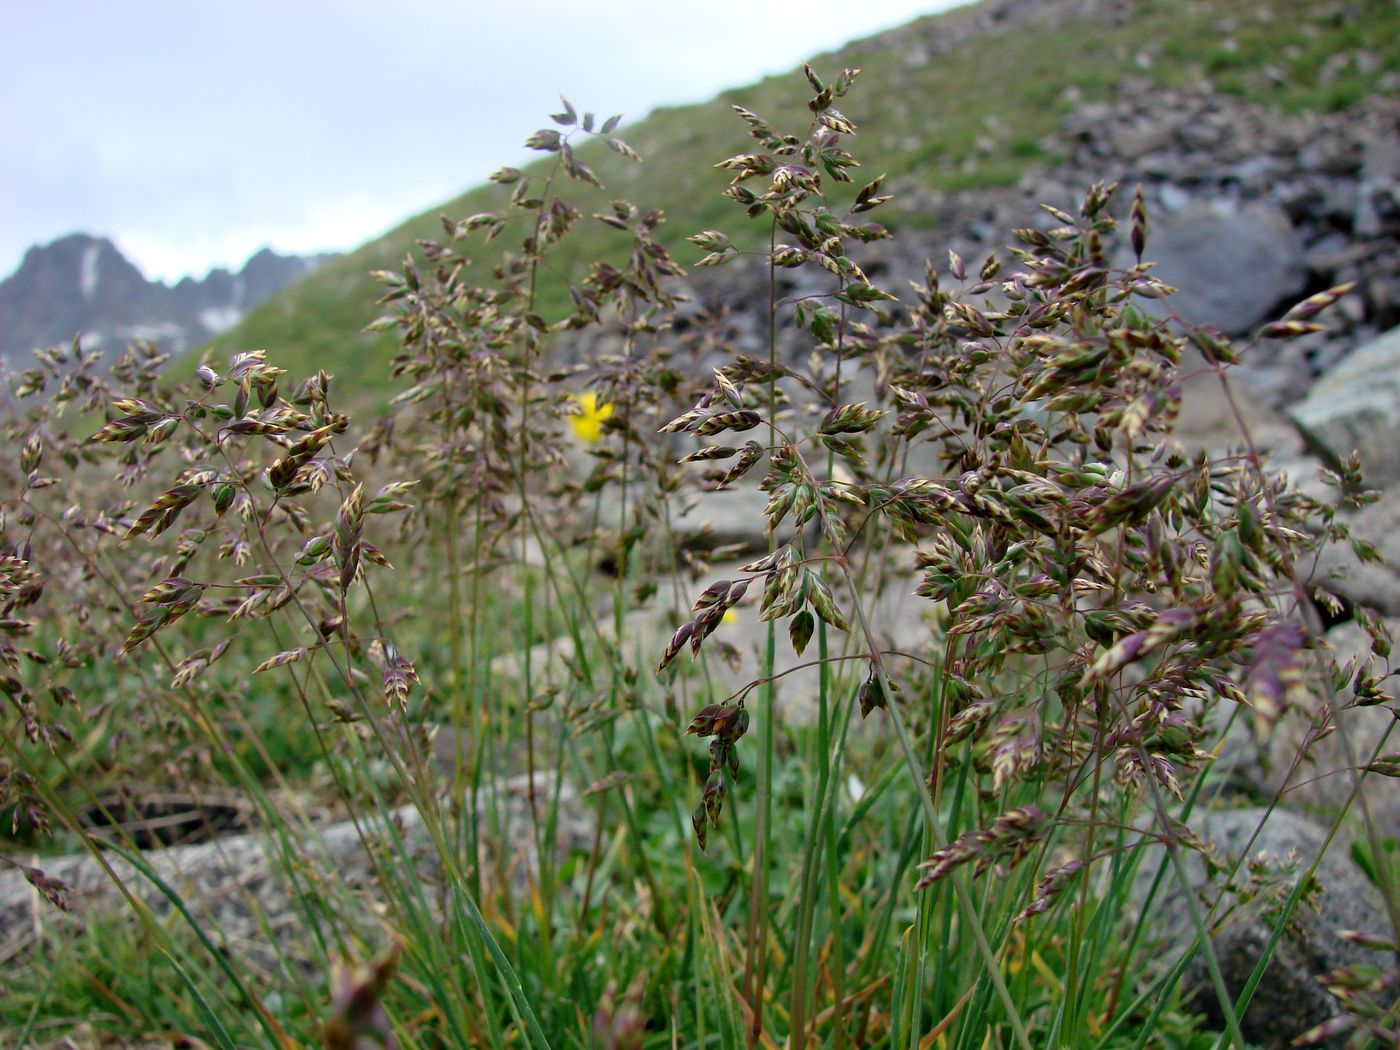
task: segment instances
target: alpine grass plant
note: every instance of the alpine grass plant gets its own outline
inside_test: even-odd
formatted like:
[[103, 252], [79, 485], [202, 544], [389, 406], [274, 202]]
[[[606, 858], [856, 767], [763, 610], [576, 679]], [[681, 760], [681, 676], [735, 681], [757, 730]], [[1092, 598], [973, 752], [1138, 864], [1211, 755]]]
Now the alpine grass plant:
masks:
[[[505, 206], [452, 222], [418, 263], [385, 274], [381, 329], [399, 336], [391, 413], [364, 426], [337, 409], [335, 378], [321, 371], [293, 382], [260, 350], [189, 369], [137, 344], [106, 375], [82, 346], [44, 351], [12, 387], [0, 546], [0, 684], [10, 701], [0, 784], [18, 849], [0, 856], [59, 908], [68, 889], [43, 871], [47, 840], [88, 851], [118, 883], [138, 922], [35, 920], [11, 940], [2, 1018], [7, 1043], [182, 1033], [216, 1046], [1209, 1047], [1180, 976], [1203, 956], [1226, 1045], [1245, 1046], [1241, 1024], [1268, 953], [1243, 991], [1227, 986], [1211, 947], [1219, 894], [1191, 887], [1184, 855], [1204, 852], [1221, 885], [1252, 885], [1281, 938], [1314, 889], [1315, 856], [1288, 872], [1215, 854], [1188, 823], [1225, 790], [1216, 747], [1233, 722], [1264, 738], [1284, 718], [1345, 734], [1341, 706], [1385, 704], [1390, 642], [1380, 618], [1358, 609], [1371, 654], [1339, 668], [1322, 642], [1318, 607], [1333, 601], [1309, 568], [1322, 544], [1352, 542], [1337, 510], [1373, 498], [1349, 464], [1326, 502], [1273, 475], [1246, 431], [1231, 454], [1188, 453], [1173, 439], [1184, 354], [1196, 353], [1229, 393], [1229, 367], [1252, 348], [1139, 307], [1170, 292], [1151, 272], [1141, 194], [1119, 211], [1114, 186], [1097, 185], [1002, 257], [927, 266], [917, 288], [879, 289], [855, 260], [882, 229], [883, 177], [855, 180], [854, 125], [840, 109], [858, 70], [824, 81], [809, 67], [808, 125], [786, 131], [737, 106], [755, 146], [720, 163], [726, 197], [762, 235], [698, 232], [699, 267], [742, 265], [768, 288], [766, 355], [737, 354], [693, 312], [679, 325], [678, 263], [658, 237], [665, 215], [620, 199], [589, 215], [569, 195], [600, 180], [573, 152], [582, 135], [636, 159], [608, 121], [565, 107], [527, 143], [553, 159], [543, 176], [501, 169]], [[147, 785], [245, 797], [277, 898], [233, 887], [225, 903], [162, 875], [111, 810], [116, 791], [135, 807]], [[1315, 1035], [1384, 1043], [1396, 1030], [1397, 881], [1384, 844], [1368, 818], [1362, 831], [1392, 935], [1353, 934], [1388, 962], [1329, 978], [1343, 1011]], [[748, 485], [764, 494], [766, 551], [746, 560], [693, 544], [675, 524], [702, 492]], [[576, 273], [555, 268], [556, 252], [582, 222], [612, 228], [617, 252]], [[925, 600], [925, 643], [892, 647], [878, 613], [891, 590]], [[1343, 288], [1303, 301], [1260, 339], [1301, 336]], [[317, 831], [322, 814], [353, 821], [356, 859], [328, 856]], [[1150, 919], [1169, 892], [1184, 900], [1191, 932], [1172, 941]], [[754, 603], [766, 629], [752, 654], [726, 638], [727, 624]], [[820, 270], [827, 290], [782, 298], [781, 271]], [[469, 284], [474, 241], [492, 243], [494, 282]], [[1377, 750], [1340, 775], [1392, 776], [1395, 759]], [[1114, 241], [1124, 211], [1134, 263], [1115, 266]], [[805, 667], [816, 685], [795, 700], [783, 680]], [[568, 305], [552, 309], [545, 283], [564, 282]], [[804, 667], [779, 666], [780, 631]]]

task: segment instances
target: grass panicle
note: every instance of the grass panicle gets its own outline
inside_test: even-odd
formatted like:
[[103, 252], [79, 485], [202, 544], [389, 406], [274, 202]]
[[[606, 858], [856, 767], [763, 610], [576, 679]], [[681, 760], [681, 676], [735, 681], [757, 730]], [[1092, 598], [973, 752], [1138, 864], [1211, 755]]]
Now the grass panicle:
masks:
[[[493, 175], [500, 197], [381, 272], [379, 336], [398, 342], [378, 419], [340, 407], [365, 402], [324, 369], [284, 372], [274, 348], [180, 362], [135, 343], [105, 370], [82, 344], [44, 350], [12, 382], [0, 482], [0, 686], [8, 699], [0, 789], [11, 845], [0, 859], [47, 901], [9, 943], [0, 1030], [7, 1045], [140, 1040], [171, 1031], [217, 1046], [1114, 1048], [1212, 1045], [1181, 977], [1201, 955], [1226, 1040], [1242, 1047], [1251, 991], [1228, 987], [1210, 940], [1237, 907], [1267, 916], [1273, 950], [1314, 895], [1320, 854], [1282, 865], [1219, 855], [1190, 822], [1225, 794], [1220, 744], [1235, 724], [1264, 739], [1283, 721], [1316, 719], [1310, 740], [1345, 731], [1345, 706], [1389, 704], [1390, 639], [1379, 616], [1357, 609], [1370, 651], [1340, 668], [1324, 641], [1311, 565], [1325, 544], [1353, 544], [1341, 510], [1372, 500], [1353, 462], [1331, 475], [1332, 497], [1274, 474], [1246, 430], [1232, 451], [1190, 452], [1176, 439], [1183, 369], [1203, 368], [1226, 388], [1246, 346], [1141, 305], [1162, 298], [1143, 199], [1097, 183], [985, 259], [929, 263], [912, 289], [880, 288], [859, 261], [899, 199], [892, 180], [861, 163], [861, 71], [806, 68], [800, 119], [734, 104], [735, 150], [706, 170], [716, 207], [686, 249], [661, 211], [622, 198], [596, 201], [605, 175], [590, 149], [638, 163], [616, 126], [568, 103], [526, 141], [542, 164]], [[157, 784], [214, 829], [201, 800], [237, 795], [266, 866], [264, 888], [207, 892], [167, 875], [137, 847], [130, 819]], [[1393, 1037], [1395, 929], [1347, 934], [1382, 960], [1328, 977], [1341, 1011], [1311, 1036]], [[722, 317], [684, 299], [684, 264], [750, 275], [766, 309], [766, 356], [735, 353]], [[1395, 859], [1365, 806], [1361, 780], [1396, 775], [1395, 756], [1378, 749], [1348, 762], [1358, 804], [1333, 820], [1356, 836], [1396, 927]], [[47, 854], [85, 851], [103, 865], [134, 913], [59, 910], [70, 897]], [[686, 524], [696, 506], [734, 489], [758, 494], [747, 546], [727, 549]], [[1306, 335], [1343, 291], [1312, 294], [1259, 338]], [[1191, 932], [1165, 938], [1152, 912], [1169, 895], [1184, 901]], [[349, 845], [332, 854], [330, 820], [347, 821]], [[890, 619], [897, 598], [915, 602], [913, 624]], [[790, 270], [805, 270], [801, 294], [779, 295]], [[1133, 261], [1114, 250], [1124, 218]], [[1215, 882], [1192, 884], [1193, 853]]]

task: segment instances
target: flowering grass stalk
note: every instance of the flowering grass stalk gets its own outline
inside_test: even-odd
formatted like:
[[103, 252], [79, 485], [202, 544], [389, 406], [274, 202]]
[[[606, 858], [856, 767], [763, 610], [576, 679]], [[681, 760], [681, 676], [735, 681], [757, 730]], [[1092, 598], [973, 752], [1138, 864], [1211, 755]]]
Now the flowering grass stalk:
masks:
[[[246, 895], [252, 924], [160, 874], [122, 828], [134, 875], [111, 870], [155, 944], [135, 947], [107, 922], [23, 946], [0, 1026], [22, 1041], [97, 1008], [120, 1039], [173, 1029], [222, 1045], [538, 1046], [1145, 1047], [1200, 1034], [1178, 983], [1201, 952], [1229, 1039], [1245, 1039], [1252, 984], [1233, 999], [1209, 946], [1217, 914], [1197, 903], [1181, 858], [1207, 849], [1186, 822], [1217, 795], [1215, 708], [1264, 735], [1303, 704], [1305, 686], [1381, 704], [1390, 642], [1379, 619], [1360, 612], [1370, 661], [1342, 675], [1323, 652], [1297, 567], [1326, 543], [1351, 541], [1337, 509], [1370, 498], [1348, 467], [1330, 504], [1270, 476], [1257, 452], [1189, 455], [1175, 443], [1179, 366], [1192, 347], [1225, 377], [1239, 350], [1212, 332], [1148, 317], [1137, 302], [1169, 294], [1145, 263], [1147, 220], [1140, 195], [1116, 212], [1115, 187], [1100, 185], [976, 266], [953, 254], [901, 299], [874, 284], [858, 259], [888, 232], [870, 216], [890, 199], [883, 175], [857, 182], [847, 69], [830, 82], [807, 68], [807, 126], [790, 133], [737, 106], [753, 145], [719, 163], [716, 189], [768, 232], [765, 247], [712, 228], [693, 235], [701, 268], [731, 266], [767, 290], [767, 359], [741, 354], [697, 312], [678, 313], [681, 268], [661, 242], [662, 213], [601, 196], [574, 144], [592, 135], [626, 158], [616, 125], [568, 104], [527, 142], [550, 162], [539, 172], [497, 171], [508, 204], [455, 222], [384, 281], [382, 329], [400, 336], [392, 414], [367, 428], [337, 409], [328, 373], [291, 380], [261, 351], [187, 369], [137, 345], [105, 377], [82, 348], [42, 351], [8, 427], [0, 549], [0, 659], [12, 708], [0, 784], [26, 851], [55, 836], [100, 858], [99, 786], [120, 785], [134, 808], [145, 780], [243, 791], [284, 907]], [[747, 485], [763, 494], [759, 554], [714, 552], [675, 527], [701, 493]], [[1333, 981], [1357, 1031], [1385, 1031], [1383, 991], [1351, 973]], [[584, 221], [618, 235], [617, 253], [565, 277], [558, 253]], [[1187, 897], [1195, 937], [1163, 948], [1152, 931], [1151, 902], [1173, 886]], [[924, 602], [919, 644], [894, 644], [880, 611], [890, 590]], [[490, 285], [470, 285], [468, 251], [515, 238]], [[353, 862], [323, 851], [315, 813], [352, 822]], [[1314, 296], [1266, 335], [1295, 337], [1341, 292]], [[135, 991], [101, 961], [116, 943], [152, 976]], [[1306, 874], [1280, 891], [1275, 945], [1308, 892]], [[12, 861], [44, 896], [63, 898], [42, 864]], [[1166, 848], [1147, 899], [1133, 899], [1145, 859]], [[1110, 245], [1124, 220], [1135, 262], [1118, 267]], [[780, 656], [816, 666], [808, 699]], [[539, 287], [559, 276], [569, 304], [553, 313]], [[822, 277], [789, 296], [785, 274], [805, 267]], [[763, 627], [734, 644], [753, 606]], [[1378, 882], [1394, 894], [1378, 835]]]

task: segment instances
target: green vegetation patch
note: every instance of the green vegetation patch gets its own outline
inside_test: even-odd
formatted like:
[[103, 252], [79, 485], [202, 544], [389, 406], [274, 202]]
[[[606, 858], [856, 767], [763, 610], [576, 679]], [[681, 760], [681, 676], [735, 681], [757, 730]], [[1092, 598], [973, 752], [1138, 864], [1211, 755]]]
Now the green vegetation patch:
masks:
[[[862, 161], [867, 178], [885, 171], [905, 189], [962, 190], [1014, 185], [1031, 167], [1054, 161], [1059, 124], [1082, 101], [1108, 100], [1123, 77], [1140, 77], [1163, 87], [1204, 82], [1280, 112], [1334, 111], [1376, 90], [1400, 68], [1400, 10], [1386, 0], [1283, 0], [1241, 4], [1234, 0], [1142, 0], [1096, 17], [1035, 16], [1013, 26], [986, 28], [945, 52], [939, 42], [975, 14], [973, 7], [926, 18], [815, 60], [818, 65], [861, 67], [862, 91], [847, 114], [865, 134]], [[782, 126], [801, 118], [806, 102], [789, 74], [728, 91], [709, 103], [661, 109], [616, 131], [645, 158], [637, 168], [599, 142], [580, 145], [579, 158], [596, 170], [607, 190], [576, 195], [585, 213], [604, 212], [614, 196], [666, 213], [659, 239], [687, 267], [700, 257], [684, 238], [721, 223], [727, 212], [723, 174], [714, 170], [715, 159], [732, 152], [739, 123], [730, 106], [739, 104]], [[320, 367], [336, 374], [353, 390], [378, 389], [393, 349], [392, 339], [362, 331], [375, 318], [373, 270], [397, 267], [419, 240], [440, 238], [443, 215], [453, 220], [501, 208], [508, 193], [488, 184], [416, 217], [281, 293], [211, 345], [216, 356], [258, 347], [276, 348], [281, 361], [297, 372]], [[580, 278], [586, 260], [625, 260], [628, 244], [602, 223], [584, 221], [557, 255], [544, 279], [539, 309], [552, 320], [568, 310], [566, 281]], [[898, 202], [882, 220], [892, 227], [929, 222], [920, 212], [900, 212]], [[482, 280], [496, 263], [493, 251], [477, 245], [472, 279]], [[368, 407], [384, 407], [381, 392]]]

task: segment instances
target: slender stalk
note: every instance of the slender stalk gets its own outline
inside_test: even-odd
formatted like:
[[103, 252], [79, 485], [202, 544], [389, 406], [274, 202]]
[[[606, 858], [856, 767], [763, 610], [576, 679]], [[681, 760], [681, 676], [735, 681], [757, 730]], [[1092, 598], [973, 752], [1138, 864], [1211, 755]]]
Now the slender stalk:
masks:
[[[955, 871], [952, 876], [954, 889], [966, 921], [996, 994], [1003, 1007], [1017, 1044], [1023, 1050], [1032, 1050], [1024, 1024], [1002, 976], [999, 961], [989, 943], [974, 901], [967, 886], [965, 872]], [[927, 825], [937, 848], [944, 848], [946, 842], [928, 791], [924, 790], [917, 760], [907, 729], [895, 703], [890, 703], [886, 710], [896, 733], [907, 769], [915, 781]], [[887, 682], [881, 681], [880, 686], [889, 695]], [[876, 673], [883, 678], [883, 670], [876, 663]], [[862, 628], [868, 633], [868, 626], [862, 623]]]

